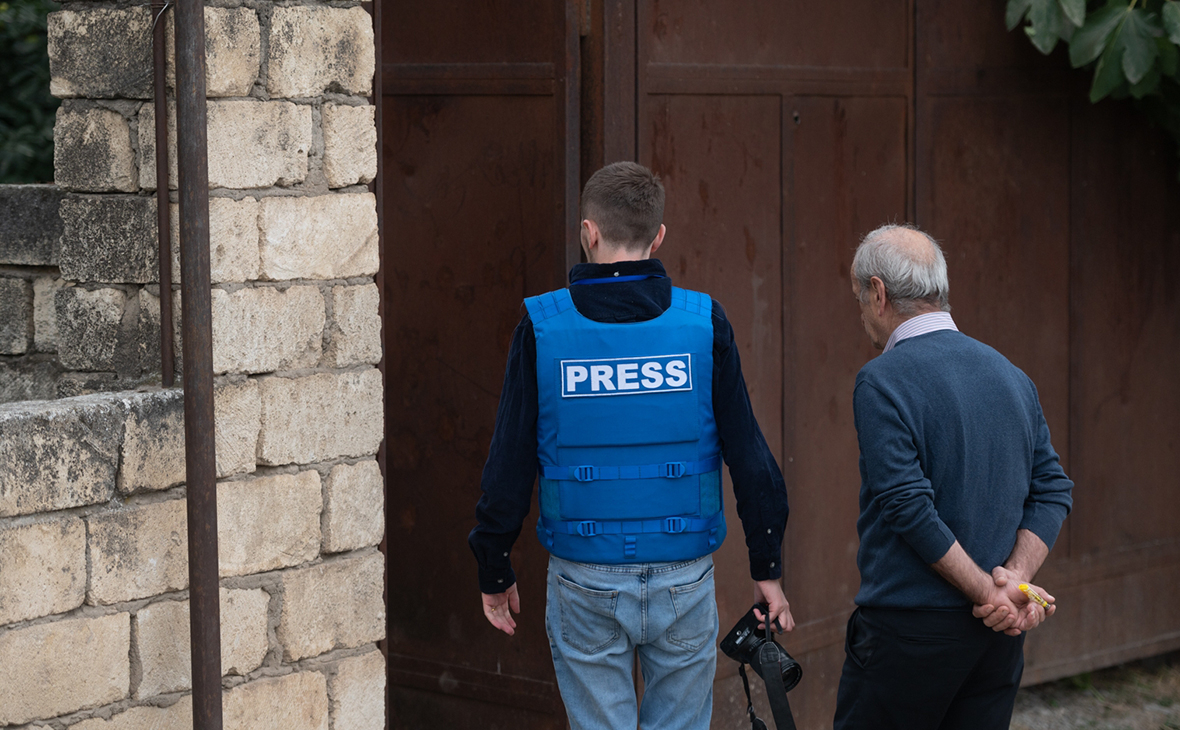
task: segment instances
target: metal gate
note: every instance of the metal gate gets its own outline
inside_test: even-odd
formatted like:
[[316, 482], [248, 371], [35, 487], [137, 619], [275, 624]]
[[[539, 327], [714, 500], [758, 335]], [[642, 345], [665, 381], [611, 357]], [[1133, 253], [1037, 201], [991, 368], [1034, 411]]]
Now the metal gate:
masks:
[[[846, 276], [857, 237], [884, 221], [915, 220], [947, 243], [957, 324], [1002, 351], [1037, 382], [1055, 443], [1077, 484], [1075, 509], [1040, 580], [1059, 597], [1060, 614], [1029, 638], [1025, 681], [1038, 681], [1180, 646], [1180, 483], [1180, 390], [1174, 356], [1180, 349], [1180, 296], [1167, 274], [1180, 268], [1179, 192], [1165, 145], [1119, 106], [1091, 108], [1062, 58], [1042, 59], [1021, 35], [1004, 31], [1001, 8], [968, 0], [851, 0], [835, 3], [675, 0], [499, 0], [477, 3], [384, 3], [384, 238], [388, 478], [390, 713], [392, 727], [565, 727], [543, 629], [545, 554], [526, 528], [513, 553], [525, 606], [516, 638], [494, 633], [479, 612], [473, 560], [465, 544], [491, 431], [509, 338], [524, 296], [563, 285], [565, 270], [578, 260], [576, 200], [581, 181], [604, 162], [634, 158], [661, 173], [668, 192], [666, 245], [659, 254], [677, 283], [715, 294], [733, 321], [755, 412], [787, 478], [792, 510], [785, 549], [785, 587], [799, 626], [786, 642], [807, 673], [792, 697], [803, 728], [830, 726], [846, 621], [859, 582], [855, 565], [858, 470], [850, 396], [856, 371], [875, 354], [862, 333]], [[729, 540], [715, 558], [723, 630], [749, 607], [753, 594], [741, 538]], [[719, 660], [714, 727], [740, 727], [745, 706], [735, 668]]]

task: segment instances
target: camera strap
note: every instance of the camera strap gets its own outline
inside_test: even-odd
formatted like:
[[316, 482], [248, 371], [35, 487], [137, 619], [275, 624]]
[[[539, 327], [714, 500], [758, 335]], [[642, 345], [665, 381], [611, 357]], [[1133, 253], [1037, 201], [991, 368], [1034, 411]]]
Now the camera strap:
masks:
[[[767, 628], [767, 641], [759, 650], [759, 662], [763, 669], [763, 674], [768, 676], [763, 677], [777, 730], [796, 730], [796, 726], [782, 679], [781, 660], [768, 623]], [[747, 700], [747, 712], [750, 718], [752, 730], [768, 730], [765, 723], [757, 717], [753, 707], [748, 678], [745, 668], [745, 663], [740, 663], [739, 670]]]

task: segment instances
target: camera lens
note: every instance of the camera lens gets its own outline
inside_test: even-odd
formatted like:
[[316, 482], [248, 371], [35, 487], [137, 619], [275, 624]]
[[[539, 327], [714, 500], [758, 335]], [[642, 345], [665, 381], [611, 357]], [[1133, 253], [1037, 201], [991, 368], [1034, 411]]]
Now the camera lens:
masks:
[[[785, 690], [789, 691], [798, 684], [802, 675], [801, 665], [776, 643], [761, 641], [757, 651], [751, 651], [747, 661], [757, 673], [764, 678], [766, 677], [761, 664], [761, 646], [771, 645], [777, 651], [782, 680]], [[769, 671], [774, 671], [772, 666]]]

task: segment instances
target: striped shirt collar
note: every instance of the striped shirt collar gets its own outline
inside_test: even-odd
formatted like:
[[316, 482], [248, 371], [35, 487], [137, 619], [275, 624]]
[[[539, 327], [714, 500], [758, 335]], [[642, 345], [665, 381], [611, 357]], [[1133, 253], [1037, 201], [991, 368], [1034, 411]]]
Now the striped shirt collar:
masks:
[[929, 333], [942, 330], [948, 330], [959, 331], [949, 312], [940, 312], [927, 313], [916, 316], [901, 323], [893, 332], [888, 339], [881, 354], [887, 353], [902, 340]]

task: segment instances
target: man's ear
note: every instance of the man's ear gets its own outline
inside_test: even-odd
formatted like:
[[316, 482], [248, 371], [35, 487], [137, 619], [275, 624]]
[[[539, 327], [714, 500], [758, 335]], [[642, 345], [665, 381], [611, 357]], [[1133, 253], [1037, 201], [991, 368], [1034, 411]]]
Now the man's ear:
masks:
[[878, 277], [874, 276], [870, 280], [870, 286], [872, 290], [871, 299], [872, 304], [878, 316], [883, 316], [889, 305], [886, 288], [883, 280]]
[[601, 235], [598, 227], [596, 223], [589, 219], [582, 219], [580, 227], [580, 241], [588, 262], [593, 262], [593, 253], [598, 247], [601, 240]]
[[662, 223], [651, 245], [649, 252], [649, 256], [654, 255], [661, 245], [666, 233], [666, 226]]

